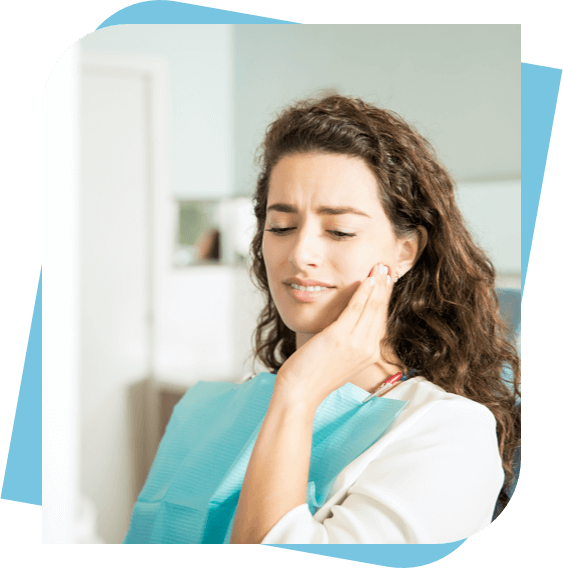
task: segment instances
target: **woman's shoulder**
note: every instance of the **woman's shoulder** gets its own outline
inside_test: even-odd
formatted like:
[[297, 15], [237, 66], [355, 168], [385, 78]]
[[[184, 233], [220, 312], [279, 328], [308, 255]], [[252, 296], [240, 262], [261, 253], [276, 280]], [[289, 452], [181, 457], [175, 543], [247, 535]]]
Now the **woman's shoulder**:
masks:
[[406, 381], [388, 393], [387, 398], [408, 401], [404, 411], [405, 417], [427, 415], [431, 421], [432, 418], [442, 420], [446, 417], [450, 417], [453, 422], [459, 426], [473, 427], [477, 421], [491, 426], [496, 424], [494, 416], [490, 410], [484, 405], [461, 395], [455, 394], [447, 391], [421, 376], [417, 376]]

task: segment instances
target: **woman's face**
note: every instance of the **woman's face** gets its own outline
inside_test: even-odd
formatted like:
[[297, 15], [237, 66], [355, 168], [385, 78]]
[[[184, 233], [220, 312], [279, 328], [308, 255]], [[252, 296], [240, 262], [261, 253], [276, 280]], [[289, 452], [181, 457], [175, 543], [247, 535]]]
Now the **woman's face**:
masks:
[[[379, 201], [377, 179], [362, 159], [345, 155], [315, 153], [286, 156], [275, 166], [271, 174], [268, 196], [267, 211], [262, 247], [271, 294], [280, 315], [286, 325], [297, 334], [297, 347], [337, 319], [361, 281], [365, 279], [374, 265], [380, 263], [387, 265], [394, 276], [401, 255], [401, 242], [397, 239]], [[298, 290], [296, 286], [316, 287], [311, 290]]]

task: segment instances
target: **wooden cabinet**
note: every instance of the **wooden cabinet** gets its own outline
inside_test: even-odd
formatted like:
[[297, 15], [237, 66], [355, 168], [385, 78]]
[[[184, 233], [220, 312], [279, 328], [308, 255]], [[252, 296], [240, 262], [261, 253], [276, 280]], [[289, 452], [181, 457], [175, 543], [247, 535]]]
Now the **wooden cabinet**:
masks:
[[164, 434], [167, 425], [169, 421], [175, 406], [187, 391], [187, 389], [174, 385], [160, 384], [157, 391], [158, 395], [159, 421], [158, 436], [159, 442]]

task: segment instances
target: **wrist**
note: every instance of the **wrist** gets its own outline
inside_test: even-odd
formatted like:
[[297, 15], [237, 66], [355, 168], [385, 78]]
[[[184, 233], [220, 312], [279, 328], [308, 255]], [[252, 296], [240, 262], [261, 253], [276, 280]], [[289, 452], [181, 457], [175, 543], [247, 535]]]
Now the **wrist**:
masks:
[[278, 373], [276, 377], [273, 393], [270, 406], [280, 410], [285, 414], [298, 418], [314, 417], [318, 407], [324, 398], [319, 397], [318, 393], [308, 391], [303, 383], [298, 381], [290, 381], [286, 375]]

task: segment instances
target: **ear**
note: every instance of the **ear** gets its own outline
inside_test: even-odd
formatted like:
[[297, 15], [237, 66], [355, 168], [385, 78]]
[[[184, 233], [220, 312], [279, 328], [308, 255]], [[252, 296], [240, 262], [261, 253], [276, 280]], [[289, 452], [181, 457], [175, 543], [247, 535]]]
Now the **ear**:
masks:
[[399, 276], [402, 276], [408, 272], [414, 265], [426, 246], [428, 239], [428, 234], [426, 230], [423, 226], [418, 226], [411, 236], [400, 239], [399, 238], [397, 252], [397, 266], [396, 271]]
[[[421, 226], [417, 226], [417, 255], [415, 261], [419, 258], [426, 247], [428, 242], [428, 233], [425, 227]], [[413, 265], [414, 267], [414, 262]]]

